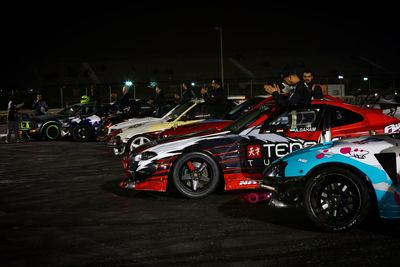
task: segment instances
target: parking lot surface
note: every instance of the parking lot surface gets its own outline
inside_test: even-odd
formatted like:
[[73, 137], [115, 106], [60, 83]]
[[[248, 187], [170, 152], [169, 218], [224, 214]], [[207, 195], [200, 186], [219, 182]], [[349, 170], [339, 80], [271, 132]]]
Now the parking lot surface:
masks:
[[219, 192], [205, 199], [191, 200], [168, 194], [145, 192], [123, 192], [117, 186], [123, 175], [120, 159], [111, 154], [104, 143], [81, 143], [61, 141], [57, 142], [30, 142], [22, 144], [0, 144], [0, 266], [153, 266], [157, 265], [180, 266], [290, 266], [296, 265], [329, 266], [375, 265], [398, 266], [397, 253], [400, 247], [400, 222], [374, 221], [348, 232], [332, 234], [319, 231], [306, 218], [302, 209], [278, 209], [270, 207], [263, 201], [252, 205], [244, 200], [248, 192]]

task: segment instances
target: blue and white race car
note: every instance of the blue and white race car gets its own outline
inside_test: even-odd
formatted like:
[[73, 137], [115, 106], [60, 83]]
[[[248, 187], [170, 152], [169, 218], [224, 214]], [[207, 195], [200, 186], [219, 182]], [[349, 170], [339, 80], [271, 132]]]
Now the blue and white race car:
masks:
[[355, 226], [365, 220], [370, 212], [377, 212], [381, 218], [390, 219], [400, 219], [400, 145], [400, 134], [390, 134], [348, 139], [320, 144], [315, 146], [296, 151], [274, 162], [266, 168], [263, 174], [263, 181], [261, 186], [272, 193], [271, 204], [275, 206], [304, 205], [307, 215], [313, 223], [324, 230], [336, 232], [348, 229]]
[[62, 125], [63, 136], [72, 136], [73, 140], [81, 142], [86, 141], [94, 140], [100, 132], [103, 124], [103, 120], [99, 116], [95, 115], [88, 116], [78, 116], [69, 118], [64, 121]]

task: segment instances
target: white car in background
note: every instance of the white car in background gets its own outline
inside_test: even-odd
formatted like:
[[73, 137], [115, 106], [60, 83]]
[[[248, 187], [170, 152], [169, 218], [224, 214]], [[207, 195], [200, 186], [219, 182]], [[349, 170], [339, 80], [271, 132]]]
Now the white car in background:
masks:
[[151, 137], [147, 136], [146, 133], [160, 131], [184, 125], [200, 122], [210, 117], [206, 104], [203, 99], [195, 99], [178, 106], [169, 112], [162, 118], [150, 118], [150, 120], [140, 120], [130, 121], [115, 125], [115, 129], [111, 134], [113, 136], [109, 144], [113, 149], [115, 155], [121, 155], [130, 151], [141, 145], [151, 141]]
[[[112, 131], [109, 144], [113, 149], [114, 155], [121, 155], [129, 152], [141, 145], [150, 142], [153, 138], [145, 133], [161, 131], [185, 125], [197, 123], [210, 118], [207, 106], [203, 99], [194, 99], [176, 107], [169, 112], [162, 118], [152, 118], [130, 121], [115, 125], [115, 128], [110, 131]], [[228, 96], [228, 104], [227, 108], [228, 110], [232, 109], [240, 103], [246, 100], [246, 96]]]

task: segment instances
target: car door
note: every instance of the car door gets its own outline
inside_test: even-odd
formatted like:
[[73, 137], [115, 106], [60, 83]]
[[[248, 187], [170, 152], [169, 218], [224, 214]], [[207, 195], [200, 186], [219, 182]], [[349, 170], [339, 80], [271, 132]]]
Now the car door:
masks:
[[260, 172], [273, 161], [294, 151], [302, 148], [316, 144], [319, 140], [322, 133], [322, 128], [325, 109], [323, 105], [309, 108], [298, 108], [287, 110], [282, 112], [276, 113], [262, 124], [251, 129], [247, 132], [243, 149], [245, 161], [243, 167], [251, 167], [256, 169]]
[[210, 116], [209, 112], [208, 111], [206, 103], [202, 102], [203, 103], [199, 103], [193, 107], [189, 110], [185, 112], [180, 116], [177, 119], [174, 123], [175, 128], [176, 127], [189, 124], [197, 123], [209, 118]]

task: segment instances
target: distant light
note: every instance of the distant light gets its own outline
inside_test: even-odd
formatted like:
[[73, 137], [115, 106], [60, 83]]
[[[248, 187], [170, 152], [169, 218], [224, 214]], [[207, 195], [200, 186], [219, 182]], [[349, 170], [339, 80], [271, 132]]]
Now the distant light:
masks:
[[374, 96], [377, 97], [378, 95], [378, 93], [375, 93]]
[[133, 82], [129, 80], [128, 79], [125, 83], [125, 85], [129, 87], [133, 85]]
[[395, 95], [397, 95], [397, 92], [395, 92]]
[[340, 75], [338, 75], [338, 79], [344, 79], [344, 76]]
[[368, 77], [363, 77], [364, 82], [365, 81], [368, 81]]
[[191, 86], [195, 86], [195, 82], [193, 82], [192, 81]]

